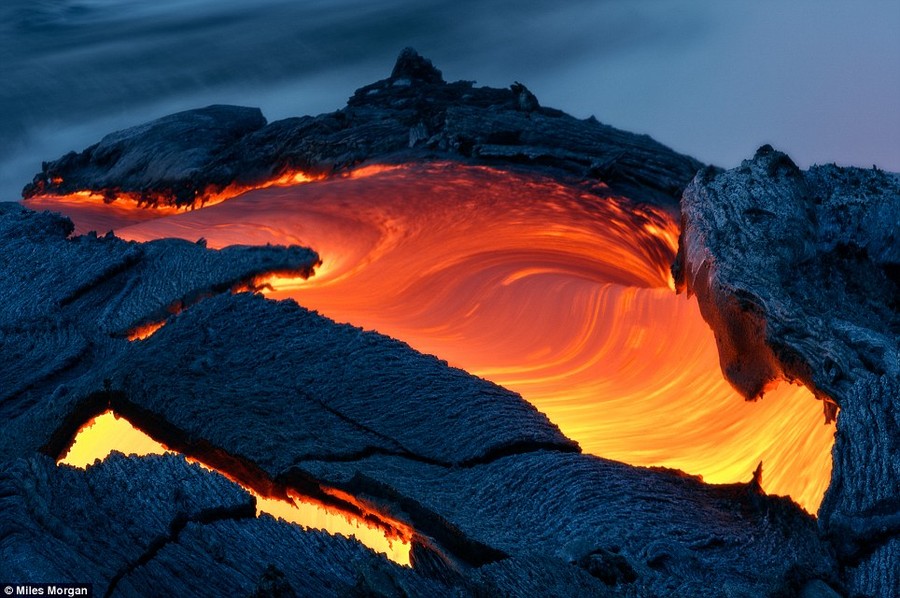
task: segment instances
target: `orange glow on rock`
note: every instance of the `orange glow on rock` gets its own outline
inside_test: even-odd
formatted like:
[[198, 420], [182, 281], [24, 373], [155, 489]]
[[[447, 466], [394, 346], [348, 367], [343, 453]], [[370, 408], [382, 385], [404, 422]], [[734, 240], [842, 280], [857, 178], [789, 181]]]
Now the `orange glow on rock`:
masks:
[[[351, 496], [329, 488], [322, 488], [323, 492], [349, 499], [345, 501], [362, 511], [362, 518], [288, 489], [285, 497], [267, 497], [239, 482], [226, 472], [215, 470], [197, 459], [187, 458], [191, 462], [196, 463], [211, 471], [217, 471], [240, 485], [256, 498], [257, 516], [264, 513], [308, 529], [317, 529], [355, 539], [371, 549], [402, 565], [409, 565], [413, 532], [407, 525], [377, 512]], [[85, 468], [106, 457], [114, 450], [130, 455], [141, 456], [174, 452], [136, 428], [124, 418], [116, 416], [112, 411], [108, 411], [87, 422], [77, 433], [70, 449], [58, 459], [58, 463], [81, 468]]]
[[[66, 213], [70, 210], [85, 214], [92, 214], [91, 219], [80, 219], [76, 223], [75, 234], [84, 234], [92, 230], [103, 233], [137, 221], [149, 220], [211, 206], [226, 201], [249, 191], [273, 187], [287, 187], [322, 179], [325, 175], [317, 175], [295, 170], [289, 170], [279, 176], [253, 185], [234, 183], [224, 187], [210, 186], [196, 196], [191, 204], [179, 206], [175, 204], [174, 196], [163, 193], [155, 194], [111, 190], [103, 193], [85, 190], [73, 192], [65, 195], [39, 194], [26, 200], [28, 206], [34, 210], [49, 209]], [[51, 179], [54, 184], [62, 184], [63, 178], [57, 177]]]
[[208, 209], [136, 223], [116, 231], [124, 238], [144, 241], [161, 237], [206, 238], [211, 248], [237, 244], [299, 244], [315, 248], [324, 262], [310, 280], [270, 277], [268, 297], [291, 298], [332, 318], [379, 331], [522, 394], [588, 452], [633, 464], [678, 468], [713, 483], [747, 482], [761, 460], [766, 470], [763, 487], [770, 493], [789, 495], [810, 512], [815, 512], [830, 478], [834, 425], [823, 425], [822, 408], [806, 388], [783, 384], [758, 402], [746, 403], [722, 377], [713, 334], [701, 317], [695, 300], [673, 294], [669, 268], [677, 243], [678, 225], [666, 214], [613, 197], [601, 199], [581, 189], [537, 176], [462, 165], [416, 165], [379, 169], [364, 178], [338, 177], [308, 185], [256, 191]]
[[129, 331], [125, 337], [130, 341], [143, 340], [151, 336], [165, 325], [166, 321], [162, 320], [163, 321], [149, 323], [138, 326]]

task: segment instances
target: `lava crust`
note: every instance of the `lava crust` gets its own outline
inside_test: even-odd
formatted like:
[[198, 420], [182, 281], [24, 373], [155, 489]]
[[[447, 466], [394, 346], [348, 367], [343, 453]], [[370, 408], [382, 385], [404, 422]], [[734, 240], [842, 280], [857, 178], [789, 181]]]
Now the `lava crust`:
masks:
[[764, 145], [751, 160], [728, 172], [701, 171], [682, 196], [683, 229], [675, 271], [678, 287], [698, 295], [702, 313], [716, 333], [724, 373], [749, 400], [761, 394], [776, 379], [800, 379], [824, 401], [826, 418], [838, 417], [832, 481], [821, 508], [819, 522], [822, 532], [835, 546], [852, 593], [883, 596], [900, 594], [900, 439], [900, 280], [897, 275], [900, 270], [900, 176], [893, 173], [825, 165], [802, 171], [784, 154]]

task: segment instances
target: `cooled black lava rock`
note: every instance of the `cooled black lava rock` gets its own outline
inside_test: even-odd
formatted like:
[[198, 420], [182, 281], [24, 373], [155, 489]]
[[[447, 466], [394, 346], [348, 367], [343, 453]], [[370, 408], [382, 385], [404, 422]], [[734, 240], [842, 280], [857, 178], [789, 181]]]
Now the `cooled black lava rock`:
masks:
[[383, 577], [410, 595], [445, 595], [451, 588], [390, 562], [349, 539], [278, 522], [267, 515], [256, 519], [255, 498], [219, 474], [211, 473], [176, 456], [153, 456], [137, 459], [116, 453], [84, 471], [65, 466], [57, 467], [50, 458], [39, 456], [0, 464], [0, 578], [6, 581], [48, 581], [66, 583], [93, 583], [94, 596], [214, 596], [218, 595], [305, 596], [348, 596], [357, 587], [361, 571], [377, 568]]
[[97, 466], [84, 471], [65, 466], [59, 467], [48, 457], [40, 456], [5, 462], [0, 467], [0, 495], [2, 499], [0, 515], [0, 575], [6, 581], [21, 580], [75, 582], [93, 581], [99, 594], [176, 537], [186, 523], [193, 521], [203, 525], [222, 518], [251, 518], [255, 516], [254, 500], [250, 495], [220, 475], [206, 473], [196, 466], [190, 466], [181, 458], [129, 459], [120, 454], [114, 454]]
[[142, 196], [144, 201], [189, 205], [210, 188], [219, 190], [233, 182], [252, 186], [292, 168], [327, 174], [367, 162], [425, 159], [456, 159], [497, 166], [527, 164], [581, 180], [601, 181], [629, 198], [677, 210], [678, 196], [702, 163], [673, 151], [644, 135], [636, 135], [602, 124], [593, 119], [579, 120], [554, 109], [541, 107], [536, 97], [519, 82], [506, 89], [478, 87], [467, 81], [448, 83], [430, 62], [408, 48], [401, 53], [390, 77], [357, 90], [342, 110], [314, 117], [290, 118], [267, 124], [257, 109], [228, 106], [214, 106], [180, 113], [106, 136], [98, 144], [46, 164], [22, 193], [24, 197], [89, 190], [110, 195], [125, 192]]
[[[493, 562], [505, 555], [520, 558], [550, 558], [575, 565], [621, 595], [653, 596], [660, 595], [720, 596], [731, 590], [735, 595], [769, 595], [793, 583], [798, 571], [806, 582], [811, 579], [833, 580], [833, 561], [819, 541], [813, 518], [798, 517], [797, 506], [787, 499], [764, 496], [746, 485], [710, 486], [677, 472], [638, 468], [591, 456], [543, 450], [504, 457], [466, 468], [446, 468], [392, 456], [376, 456], [345, 463], [307, 461], [296, 464], [297, 473], [310, 476], [406, 513], [418, 528], [461, 558], [468, 557], [473, 564]], [[601, 572], [596, 555], [608, 555], [606, 571]]]
[[438, 84], [445, 83], [441, 71], [436, 68], [431, 61], [419, 55], [414, 49], [408, 47], [402, 50], [393, 68], [390, 79], [394, 81], [408, 79], [410, 82], [415, 81], [419, 81], [430, 84]]
[[900, 261], [900, 176], [881, 171], [818, 165], [803, 173], [785, 155], [766, 146], [739, 168], [720, 174], [710, 169], [700, 173], [686, 191], [681, 204], [684, 224], [676, 276], [679, 285], [698, 295], [704, 315], [717, 333], [724, 372], [748, 399], [757, 396], [769, 381], [783, 377], [800, 380], [838, 404], [862, 372], [896, 378], [900, 373], [900, 283], [896, 276]]
[[[64, 193], [85, 189], [81, 184], [86, 179], [93, 181], [91, 189], [100, 189], [111, 197], [118, 191], [164, 193], [174, 203], [191, 204], [198, 190], [205, 188], [206, 172], [224, 150], [248, 134], [263, 127], [267, 122], [258, 108], [216, 105], [162, 117], [154, 121], [107, 135], [98, 143], [79, 153], [71, 152], [49, 166], [45, 164], [44, 173], [35, 177], [33, 183], [27, 187], [27, 194]], [[70, 180], [70, 173], [78, 173]]]
[[900, 592], [900, 374], [900, 175], [875, 170], [820, 165], [801, 172], [786, 155], [765, 146], [738, 168], [723, 173], [709, 170], [699, 173], [682, 198], [683, 228], [675, 274], [679, 287], [697, 295], [703, 315], [715, 332], [725, 376], [748, 398], [756, 398], [773, 379], [801, 380], [826, 402], [826, 416], [833, 417], [839, 407], [832, 482], [820, 511], [820, 526], [837, 550], [851, 591], [886, 597]]
[[247, 293], [235, 296], [219, 295], [188, 309], [147, 340], [129, 345], [117, 369], [108, 373], [111, 387], [123, 395], [112, 400], [117, 409], [145, 420], [151, 417], [180, 434], [199, 439], [253, 462], [274, 480], [303, 459], [350, 460], [372, 454], [394, 454], [451, 467], [482, 461], [500, 454], [548, 448], [574, 452], [578, 446], [561, 434], [556, 426], [518, 395], [413, 350], [404, 343], [348, 325], [337, 324], [290, 301], [275, 302]]
[[89, 379], [92, 390], [103, 390], [102, 381], [121, 365], [119, 361], [129, 346], [124, 337], [133, 326], [164, 318], [205, 298], [251, 282], [266, 272], [289, 272], [306, 277], [318, 261], [318, 255], [302, 247], [232, 247], [216, 252], [201, 245], [175, 239], [141, 244], [92, 235], [68, 238], [72, 225], [68, 219], [49, 213], [38, 214], [13, 203], [0, 204], [0, 354], [0, 450], [4, 456], [27, 456], [48, 443], [55, 446], [68, 440], [55, 436], [61, 422], [69, 421], [73, 426], [84, 414], [72, 407], [85, 397], [78, 397], [78, 385]]

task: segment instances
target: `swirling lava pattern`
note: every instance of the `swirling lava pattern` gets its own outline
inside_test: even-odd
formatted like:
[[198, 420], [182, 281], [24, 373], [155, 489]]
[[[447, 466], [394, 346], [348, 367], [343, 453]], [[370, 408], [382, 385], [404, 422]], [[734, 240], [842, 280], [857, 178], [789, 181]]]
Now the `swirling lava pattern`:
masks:
[[760, 401], [748, 404], [722, 379], [714, 337], [701, 317], [695, 300], [673, 294], [668, 269], [676, 248], [677, 224], [666, 214], [530, 174], [516, 174], [479, 167], [421, 163], [290, 187], [256, 190], [212, 207], [133, 224], [117, 231], [120, 237], [141, 240], [165, 237], [206, 238], [212, 248], [234, 244], [299, 243], [316, 249], [324, 262], [310, 281], [272, 280], [271, 298], [291, 298], [332, 318], [379, 331], [522, 394], [588, 452], [633, 464], [675, 467], [714, 483], [747, 481], [760, 460], [764, 463], [763, 487], [770, 493], [787, 494], [814, 513], [829, 481], [834, 427], [823, 423], [822, 408], [805, 388], [783, 384]]

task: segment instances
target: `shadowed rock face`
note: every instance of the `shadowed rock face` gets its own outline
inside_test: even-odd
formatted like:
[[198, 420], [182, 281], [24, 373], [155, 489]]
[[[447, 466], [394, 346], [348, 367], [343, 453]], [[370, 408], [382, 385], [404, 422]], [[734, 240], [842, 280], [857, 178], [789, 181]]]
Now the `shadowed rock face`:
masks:
[[769, 382], [782, 378], [801, 380], [826, 402], [826, 415], [833, 418], [839, 406], [832, 483], [820, 510], [820, 525], [841, 558], [851, 590], [869, 595], [889, 595], [900, 592], [900, 579], [896, 563], [900, 561], [900, 397], [900, 230], [900, 176], [879, 171], [821, 165], [802, 172], [786, 156], [766, 146], [739, 168], [725, 172], [702, 171], [687, 188], [682, 201], [683, 227], [678, 261], [674, 269], [679, 287], [697, 294], [703, 314], [716, 333], [724, 374], [749, 399], [757, 397]]
[[[106, 193], [117, 191], [153, 191], [163, 193], [173, 201], [192, 199], [196, 185], [202, 185], [210, 166], [224, 149], [237, 142], [246, 135], [263, 127], [267, 123], [259, 109], [230, 106], [211, 106], [160, 118], [155, 121], [110, 134], [80, 154], [72, 152], [53, 163], [51, 178], [37, 177], [30, 193], [38, 193], [61, 189], [78, 189], [79, 180], [92, 180], [93, 189], [101, 189]], [[74, 176], [76, 180], [53, 183], [52, 178]]]
[[358, 89], [343, 110], [314, 117], [290, 118], [267, 124], [257, 109], [220, 105], [184, 112], [106, 136], [98, 144], [48, 163], [23, 192], [24, 197], [88, 190], [111, 195], [123, 192], [143, 196], [144, 201], [190, 205], [209, 188], [221, 189], [233, 183], [253, 186], [291, 169], [327, 174], [373, 160], [460, 159], [496, 165], [525, 164], [584, 180], [604, 181], [617, 193], [675, 210], [680, 192], [702, 165], [691, 158], [676, 153], [645, 135], [636, 135], [601, 124], [593, 119], [579, 120], [553, 109], [540, 107], [534, 95], [518, 82], [509, 89], [478, 87], [467, 81], [447, 83], [430, 62], [409, 49], [403, 51], [389, 78]]
[[839, 404], [863, 371], [895, 378], [900, 374], [900, 353], [896, 344], [900, 328], [900, 241], [897, 236], [900, 219], [900, 176], [872, 170], [818, 166], [802, 173], [784, 154], [765, 147], [739, 168], [720, 174], [710, 169], [700, 173], [686, 190], [682, 204], [684, 226], [676, 276], [679, 286], [697, 294], [708, 318], [723, 317], [716, 325], [725, 374], [746, 397], [754, 399], [773, 378], [797, 379]]

